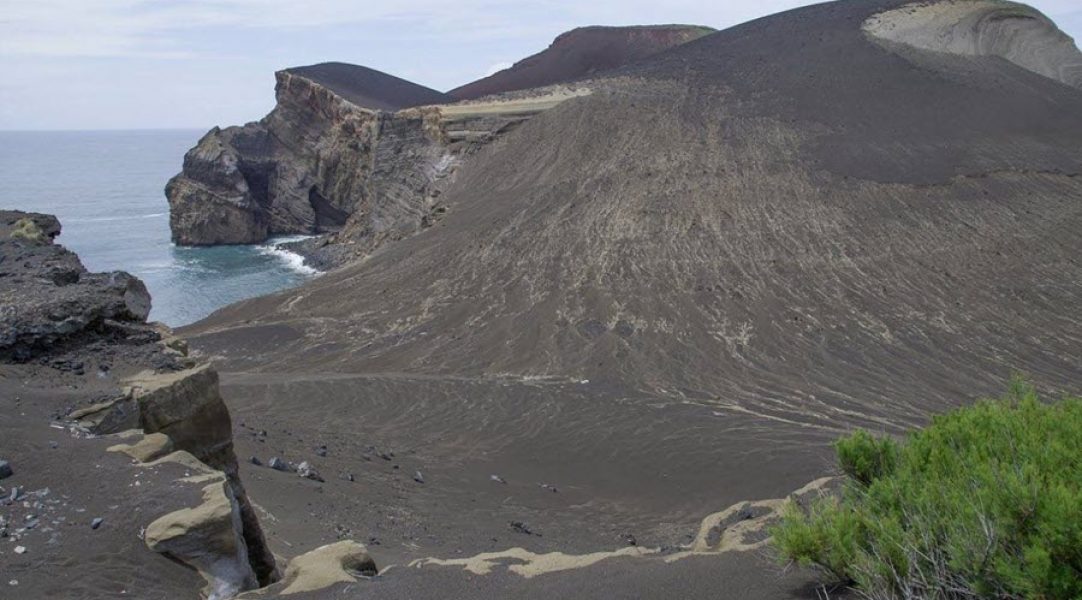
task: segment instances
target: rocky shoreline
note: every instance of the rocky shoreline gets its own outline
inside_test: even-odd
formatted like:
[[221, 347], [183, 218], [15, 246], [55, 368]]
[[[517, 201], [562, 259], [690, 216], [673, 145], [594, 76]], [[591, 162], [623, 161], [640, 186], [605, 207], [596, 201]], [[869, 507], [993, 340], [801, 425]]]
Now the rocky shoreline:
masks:
[[[311, 578], [308, 568], [287, 568], [268, 547], [254, 506], [241, 481], [234, 448], [231, 417], [220, 393], [218, 373], [205, 360], [189, 353], [187, 344], [164, 325], [146, 322], [152, 301], [141, 281], [126, 273], [88, 273], [74, 253], [53, 242], [61, 228], [55, 216], [0, 210], [0, 331], [0, 395], [3, 399], [3, 467], [0, 471], [0, 537], [16, 546], [0, 546], [0, 564], [11, 578], [0, 584], [29, 597], [49, 589], [54, 555], [78, 563], [67, 529], [81, 521], [103, 554], [118, 530], [137, 530], [148, 557], [158, 552], [177, 562], [125, 559], [113, 567], [115, 578], [138, 577], [135, 567], [169, 571], [172, 564], [186, 564], [204, 579], [203, 595], [212, 600], [231, 598], [242, 592], [274, 585], [281, 590], [299, 576]], [[336, 559], [371, 565], [363, 545], [337, 550]], [[44, 450], [36, 450], [42, 437], [50, 438]], [[96, 473], [89, 479], [77, 474], [89, 470]], [[127, 465], [109, 455], [126, 456]], [[113, 491], [101, 497], [100, 486]], [[125, 504], [132, 512], [117, 512]], [[85, 507], [98, 505], [93, 514]]]

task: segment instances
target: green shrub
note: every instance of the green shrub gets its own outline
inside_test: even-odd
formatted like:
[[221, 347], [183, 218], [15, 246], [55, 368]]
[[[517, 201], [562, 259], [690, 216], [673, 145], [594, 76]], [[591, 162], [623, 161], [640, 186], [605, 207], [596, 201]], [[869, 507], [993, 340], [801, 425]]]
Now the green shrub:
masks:
[[784, 559], [818, 567], [840, 582], [852, 585], [869, 598], [898, 599], [1024, 598], [1037, 600], [1082, 599], [1082, 399], [1069, 398], [1050, 404], [1040, 402], [1033, 387], [1016, 380], [1004, 400], [987, 401], [935, 418], [930, 426], [910, 434], [903, 444], [858, 432], [836, 443], [837, 457], [848, 482], [838, 496], [820, 498], [804, 508], [792, 502], [773, 531], [774, 544]]
[[876, 438], [864, 431], [858, 431], [848, 437], [840, 439], [834, 444], [840, 467], [846, 475], [861, 485], [866, 486], [873, 481], [894, 470], [898, 450], [896, 442], [889, 438]]

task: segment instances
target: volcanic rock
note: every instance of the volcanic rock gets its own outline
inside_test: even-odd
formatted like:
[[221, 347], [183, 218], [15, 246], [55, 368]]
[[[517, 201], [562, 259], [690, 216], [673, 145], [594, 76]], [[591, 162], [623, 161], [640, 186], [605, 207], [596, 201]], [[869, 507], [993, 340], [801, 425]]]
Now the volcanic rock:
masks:
[[[165, 190], [170, 202], [170, 223], [175, 243], [186, 245], [205, 245], [261, 242], [272, 234], [338, 231], [355, 211], [371, 206], [372, 189], [387, 171], [398, 171], [397, 162], [406, 164], [399, 176], [413, 173], [420, 185], [434, 175], [443, 150], [431, 140], [422, 114], [396, 121], [380, 112], [448, 100], [441, 94], [365, 68], [334, 63], [284, 70], [277, 73], [276, 108], [260, 122], [238, 127], [210, 130], [185, 157], [182, 173], [170, 181]], [[384, 218], [394, 220], [416, 212], [420, 207], [394, 207], [388, 201]], [[391, 130], [406, 135], [383, 144]], [[372, 168], [377, 146], [382, 159]], [[417, 151], [431, 155], [420, 161]]]
[[[138, 532], [140, 514], [165, 513], [150, 529], [150, 543], [197, 567], [214, 564], [212, 578], [230, 582], [216, 586], [230, 594], [240, 580], [245, 588], [275, 582], [278, 571], [239, 476], [232, 444], [230, 418], [219, 391], [216, 371], [183, 357], [173, 332], [163, 325], [145, 323], [151, 302], [141, 281], [125, 273], [89, 274], [75, 255], [53, 242], [61, 227], [53, 216], [0, 210], [0, 315], [7, 338], [0, 341], [0, 402], [14, 401], [0, 429], [32, 482], [36, 473], [55, 477], [61, 492], [50, 497], [50, 487], [26, 494], [14, 487], [4, 504], [34, 510], [23, 515], [24, 526], [14, 534], [24, 538], [51, 531], [51, 537], [41, 550], [43, 564], [61, 564], [77, 570], [85, 567], [80, 557], [63, 554], [72, 544], [59, 544], [56, 526], [75, 515], [58, 515], [74, 496], [97, 502], [108, 495], [96, 509], [126, 508], [134, 520], [94, 534], [104, 557], [118, 556], [120, 562], [99, 562], [118, 572], [151, 572], [166, 579], [146, 583], [153, 596], [168, 587], [170, 597], [193, 591], [169, 573], [172, 563], [162, 560], [160, 568], [143, 556], [133, 554], [128, 540]], [[179, 531], [174, 525], [185, 513], [187, 474], [215, 481], [230, 504], [227, 535], [221, 527], [211, 537], [231, 536], [240, 541], [224, 557], [221, 545], [204, 544], [204, 526], [191, 522], [197, 534]], [[28, 594], [55, 595], [48, 587], [71, 578], [38, 564], [34, 575], [21, 581]], [[133, 481], [121, 462], [109, 462], [108, 451], [120, 452], [135, 459]], [[110, 445], [96, 436], [115, 434], [129, 438], [134, 433], [143, 433], [135, 443]], [[50, 439], [57, 429], [72, 433], [73, 442], [62, 445]], [[82, 378], [86, 369], [110, 373], [111, 377]], [[40, 444], [53, 449], [46, 453], [24, 453]], [[90, 530], [99, 530], [104, 517], [91, 519]], [[89, 597], [104, 590], [92, 585], [85, 590]]]
[[[185, 157], [183, 169], [166, 187], [173, 240], [182, 245], [258, 243], [275, 234], [327, 234], [317, 238], [288, 244], [288, 248], [305, 256], [307, 262], [328, 269], [368, 254], [385, 244], [433, 227], [445, 217], [447, 210], [439, 197], [464, 159], [534, 116], [565, 101], [589, 93], [588, 88], [547, 88], [516, 96], [473, 103], [448, 104], [454, 100], [434, 93], [397, 95], [396, 88], [376, 85], [387, 77], [360, 67], [337, 65], [331, 78], [322, 64], [277, 72], [276, 108], [258, 123], [209, 131]], [[387, 94], [395, 95], [395, 101], [371, 101]]]
[[240, 508], [227, 481], [205, 486], [202, 505], [163, 516], [149, 525], [146, 530], [145, 543], [153, 550], [167, 554], [196, 568], [207, 581], [204, 593], [209, 600], [226, 600], [242, 591], [257, 588], [258, 582], [247, 555], [247, 548], [241, 533], [241, 519]]
[[124, 272], [89, 274], [76, 256], [52, 240], [60, 233], [60, 223], [53, 216], [0, 209], [0, 290], [0, 356], [25, 362], [48, 348], [69, 340], [78, 340], [97, 333], [106, 320], [137, 324], [145, 323], [152, 301], [142, 281]]
[[324, 482], [325, 480], [317, 470], [306, 461], [299, 464], [297, 468], [297, 474], [303, 478], [319, 482]]

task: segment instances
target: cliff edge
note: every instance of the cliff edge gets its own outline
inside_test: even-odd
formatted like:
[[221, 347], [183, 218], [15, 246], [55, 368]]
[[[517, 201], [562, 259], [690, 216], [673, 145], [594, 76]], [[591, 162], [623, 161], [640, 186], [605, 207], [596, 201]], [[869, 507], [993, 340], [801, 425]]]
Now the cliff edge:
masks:
[[198, 588], [208, 600], [223, 600], [279, 581], [279, 563], [266, 541], [256, 510], [241, 480], [234, 448], [232, 419], [220, 392], [218, 372], [188, 352], [187, 344], [164, 325], [146, 322], [152, 301], [141, 281], [126, 273], [88, 273], [75, 254], [54, 242], [62, 228], [51, 215], [0, 210], [0, 425], [0, 462], [0, 536], [14, 544], [0, 549], [1, 585], [21, 597], [72, 596], [106, 599], [131, 592], [140, 597], [191, 597]]
[[[186, 154], [182, 171], [166, 185], [173, 241], [181, 245], [249, 244], [261, 242], [274, 235], [303, 234], [322, 236], [294, 247], [314, 266], [328, 269], [369, 253], [387, 241], [401, 239], [437, 223], [448, 209], [439, 197], [464, 160], [533, 116], [590, 91], [589, 83], [565, 83], [606, 71], [706, 34], [708, 28], [685, 26], [652, 27], [582, 28], [560, 36], [548, 50], [496, 76], [471, 84], [454, 95], [443, 94], [370, 69], [341, 63], [327, 63], [277, 72], [276, 106], [264, 119], [243, 126], [212, 129]], [[495, 95], [471, 102], [459, 102], [483, 94]]]

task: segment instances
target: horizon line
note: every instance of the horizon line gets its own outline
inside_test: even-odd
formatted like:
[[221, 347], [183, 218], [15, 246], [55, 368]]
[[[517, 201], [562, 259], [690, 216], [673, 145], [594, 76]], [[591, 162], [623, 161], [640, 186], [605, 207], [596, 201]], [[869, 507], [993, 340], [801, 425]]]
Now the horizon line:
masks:
[[31, 129], [8, 129], [0, 128], [0, 134], [7, 133], [105, 133], [112, 132], [116, 133], [131, 132], [155, 132], [178, 131], [190, 131], [197, 130], [207, 131], [214, 127], [196, 126], [181, 126], [177, 127], [129, 127], [107, 128], [53, 128]]

